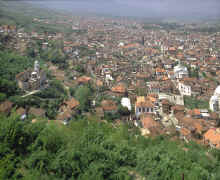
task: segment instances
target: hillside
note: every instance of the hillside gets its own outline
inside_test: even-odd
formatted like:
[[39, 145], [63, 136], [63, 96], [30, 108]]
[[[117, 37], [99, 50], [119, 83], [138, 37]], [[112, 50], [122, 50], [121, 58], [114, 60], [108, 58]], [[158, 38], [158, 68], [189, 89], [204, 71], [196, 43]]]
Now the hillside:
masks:
[[165, 137], [158, 137], [154, 139], [142, 137], [135, 129], [129, 130], [127, 126], [121, 125], [115, 128], [108, 124], [96, 122], [94, 118], [87, 119], [83, 118], [71, 123], [68, 127], [55, 122], [48, 122], [45, 120], [39, 120], [35, 123], [31, 123], [27, 121], [21, 122], [17, 116], [13, 115], [7, 118], [1, 115], [0, 128], [0, 139], [2, 143], [0, 145], [0, 179], [57, 179], [131, 179], [172, 180], [181, 179], [184, 174], [185, 180], [193, 180], [208, 179], [216, 180], [220, 178], [219, 169], [219, 165], [220, 155], [219, 151], [208, 151], [194, 143], [184, 144], [169, 140]]
[[[209, 125], [206, 130], [220, 122], [218, 115], [212, 119], [199, 121], [201, 117], [190, 120], [190, 111], [192, 116], [195, 110], [209, 108], [208, 101], [189, 97], [185, 98], [185, 105], [175, 105], [166, 100], [164, 113], [169, 113], [172, 106], [181, 119], [189, 120], [184, 132], [188, 132], [185, 138], [174, 124], [169, 127], [162, 126], [154, 116], [149, 116], [145, 119], [146, 131], [153, 132], [144, 136], [141, 132], [145, 127], [134, 123], [142, 120], [136, 118], [134, 106], [137, 97], [149, 103], [139, 102], [149, 105], [153, 112], [152, 101], [157, 102], [154, 94], [145, 99], [147, 89], [142, 86], [152, 79], [156, 81], [155, 74], [151, 71], [158, 61], [152, 61], [152, 65], [140, 62], [145, 60], [141, 57], [130, 56], [125, 54], [132, 51], [137, 55], [147, 49], [144, 44], [140, 46], [138, 28], [143, 32], [142, 25], [133, 24], [131, 29], [130, 21], [124, 26], [122, 21], [117, 22], [107, 19], [107, 23], [103, 25], [104, 19], [98, 20], [97, 29], [93, 28], [96, 17], [89, 20], [91, 32], [83, 26], [82, 30], [75, 21], [79, 19], [68, 19], [69, 14], [40, 8], [26, 3], [14, 3], [0, 0], [0, 27], [16, 26], [16, 32], [4, 32], [0, 34], [0, 180], [14, 179], [31, 180], [117, 180], [220, 180], [220, 150], [207, 147], [196, 143], [202, 143], [205, 130], [198, 122], [203, 122]], [[38, 73], [33, 68], [36, 62], [39, 67], [46, 75], [47, 86], [38, 88], [36, 92], [32, 94], [33, 90], [22, 89], [18, 84], [17, 75], [28, 71]], [[145, 26], [149, 35], [148, 30], [168, 29], [175, 32], [172, 37], [179, 33], [174, 30], [182, 27], [175, 23], [171, 24], [164, 23], [158, 28], [152, 28], [151, 24]], [[129, 47], [124, 54], [120, 53], [118, 43], [122, 35], [127, 40], [130, 32], [131, 42], [122, 48]], [[155, 53], [156, 59], [160, 54], [160, 47], [156, 46], [145, 53]], [[130, 105], [130, 111], [120, 103], [123, 97]], [[168, 77], [163, 74], [163, 83], [158, 81], [159, 85], [167, 85]], [[15, 45], [20, 46], [21, 42], [25, 45], [24, 51], [20, 52]], [[103, 75], [106, 71], [108, 75], [109, 87]], [[162, 60], [160, 60], [160, 68], [155, 68], [163, 73]], [[199, 129], [194, 129], [189, 125], [194, 125], [196, 120]], [[107, 27], [107, 35], [98, 28]], [[177, 65], [177, 62], [170, 61], [170, 65]], [[214, 90], [218, 81], [210, 87]], [[81, 24], [86, 24], [84, 16]], [[199, 76], [198, 68], [195, 77]], [[163, 32], [159, 30], [159, 38]], [[139, 78], [138, 83], [132, 82]], [[181, 48], [177, 51], [184, 53]], [[131, 88], [132, 93], [126, 91]], [[152, 127], [150, 123], [157, 124]], [[133, 39], [135, 32], [137, 37]], [[148, 76], [151, 72], [154, 76]], [[109, 41], [104, 38], [108, 36]], [[105, 46], [104, 42], [110, 44]], [[118, 30], [114, 33], [114, 28]], [[172, 116], [171, 120], [176, 119]]]

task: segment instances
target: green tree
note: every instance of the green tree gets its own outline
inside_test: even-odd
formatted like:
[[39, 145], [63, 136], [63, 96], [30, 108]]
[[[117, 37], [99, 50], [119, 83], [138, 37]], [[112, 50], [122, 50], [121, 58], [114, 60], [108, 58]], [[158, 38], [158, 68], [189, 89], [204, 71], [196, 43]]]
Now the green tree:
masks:
[[86, 86], [79, 86], [76, 90], [74, 94], [74, 96], [80, 103], [80, 105], [79, 109], [83, 111], [89, 111], [90, 106], [91, 104], [91, 100], [92, 92], [91, 88], [90, 88]]

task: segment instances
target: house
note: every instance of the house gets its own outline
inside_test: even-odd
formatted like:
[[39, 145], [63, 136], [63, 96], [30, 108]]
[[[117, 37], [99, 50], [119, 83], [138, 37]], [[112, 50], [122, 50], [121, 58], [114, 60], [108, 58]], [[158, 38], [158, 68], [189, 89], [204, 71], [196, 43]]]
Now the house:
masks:
[[210, 118], [210, 114], [208, 110], [209, 109], [200, 109], [200, 111], [201, 117], [205, 119], [209, 119]]
[[168, 71], [167, 73], [167, 77], [172, 80], [175, 79], [174, 72], [175, 71]]
[[111, 100], [103, 100], [101, 103], [101, 107], [102, 107], [104, 112], [111, 113], [113, 113], [117, 111], [117, 106], [115, 102]]
[[31, 107], [28, 112], [29, 115], [33, 115], [37, 117], [44, 117], [46, 112], [45, 111], [44, 109]]
[[170, 94], [160, 93], [158, 99], [159, 97], [159, 101], [160, 100], [166, 99], [170, 101], [168, 102], [171, 102], [173, 104], [180, 105], [184, 105], [184, 100], [182, 95]]
[[206, 144], [207, 144], [212, 148], [216, 148], [220, 149], [220, 129], [210, 128], [212, 129], [210, 129], [205, 133], [203, 137], [205, 145]]
[[196, 119], [202, 118], [202, 116], [200, 110], [201, 109], [195, 109], [191, 110], [191, 116]]
[[180, 65], [175, 66], [174, 69], [174, 77], [177, 79], [181, 79], [185, 77], [188, 77], [188, 71], [186, 67], [179, 64]]
[[79, 101], [78, 101], [74, 98], [72, 96], [72, 98], [68, 100], [63, 102], [59, 110], [61, 112], [65, 112], [67, 110], [71, 110], [71, 111], [75, 109], [79, 106]]
[[180, 81], [179, 83], [178, 81], [178, 88], [181, 95], [190, 96], [192, 95], [191, 88], [191, 86], [184, 83], [185, 82]]
[[7, 100], [3, 102], [0, 104], [0, 113], [2, 113], [9, 114], [11, 111], [13, 107], [13, 103]]
[[166, 75], [166, 71], [162, 68], [156, 68], [155, 72], [157, 77], [160, 77]]
[[87, 84], [91, 81], [91, 77], [83, 76], [82, 76], [78, 78], [77, 81], [79, 84]]
[[152, 82], [148, 82], [147, 85], [148, 89], [148, 93], [156, 93], [156, 94], [160, 93], [160, 88], [161, 86], [159, 82], [157, 81], [150, 81]]
[[67, 46], [63, 48], [64, 52], [68, 54], [68, 53], [72, 53], [73, 51], [72, 47], [68, 46]]
[[172, 105], [169, 101], [170, 100], [164, 99], [163, 98], [161, 102], [162, 108], [163, 113], [168, 114], [170, 114]]
[[106, 74], [105, 77], [105, 82], [107, 85], [108, 87], [110, 85], [110, 81], [111, 82], [115, 79], [110, 75], [112, 74]]
[[171, 109], [172, 113], [172, 114], [183, 113], [184, 113], [185, 109], [184, 105], [175, 105], [174, 107], [173, 105]]
[[169, 60], [168, 60], [164, 62], [164, 68], [167, 70], [169, 70], [173, 68], [173, 63], [174, 65], [173, 61]]
[[138, 96], [135, 104], [135, 113], [137, 118], [139, 118], [141, 114], [150, 113], [148, 114], [153, 114], [155, 113], [154, 106], [154, 101], [153, 103], [150, 99], [143, 96], [139, 96], [139, 98]]
[[189, 130], [186, 128], [182, 127], [179, 132], [180, 134], [180, 139], [182, 139], [186, 141], [187, 143], [191, 138], [191, 134], [190, 130]]
[[195, 137], [197, 138], [201, 137], [202, 133], [207, 130], [207, 125], [205, 120], [203, 119], [195, 119], [189, 116], [185, 116], [183, 117], [179, 119], [178, 118], [179, 124], [182, 127], [188, 128], [186, 129], [190, 130], [191, 134]]
[[64, 122], [64, 124], [69, 120], [71, 119], [74, 113], [76, 113], [77, 107], [78, 107], [80, 103], [74, 98], [72, 98], [68, 100], [63, 102], [60, 108], [59, 107], [59, 112], [56, 118], [58, 120], [60, 120]]
[[103, 82], [102, 80], [97, 79], [96, 78], [95, 83], [97, 87], [102, 87], [104, 83]]
[[141, 115], [140, 120], [141, 131], [143, 135], [150, 135], [148, 134], [154, 135], [152, 134], [157, 135], [161, 134], [162, 128], [161, 124], [158, 122], [154, 120], [154, 116], [150, 114], [143, 114], [145, 115]]
[[121, 94], [125, 94], [126, 90], [127, 92], [125, 85], [121, 83], [117, 85], [113, 87], [112, 86], [112, 90], [111, 88], [112, 92]]
[[72, 113], [70, 109], [69, 109], [65, 110], [65, 111], [58, 114], [56, 118], [56, 119], [64, 122], [70, 120], [72, 116]]

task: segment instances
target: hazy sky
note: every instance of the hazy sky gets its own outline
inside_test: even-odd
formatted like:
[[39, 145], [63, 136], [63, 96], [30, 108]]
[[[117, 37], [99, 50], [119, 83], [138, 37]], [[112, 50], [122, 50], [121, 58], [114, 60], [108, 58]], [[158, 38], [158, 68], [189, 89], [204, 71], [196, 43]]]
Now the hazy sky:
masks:
[[74, 12], [75, 11], [87, 12], [102, 13], [110, 14], [115, 15], [132, 16], [155, 17], [188, 17], [186, 18], [195, 17], [204, 17], [209, 16], [213, 17], [220, 16], [220, 0], [59, 0], [41, 0], [40, 2], [44, 4], [46, 3], [48, 7], [63, 9], [69, 10]]

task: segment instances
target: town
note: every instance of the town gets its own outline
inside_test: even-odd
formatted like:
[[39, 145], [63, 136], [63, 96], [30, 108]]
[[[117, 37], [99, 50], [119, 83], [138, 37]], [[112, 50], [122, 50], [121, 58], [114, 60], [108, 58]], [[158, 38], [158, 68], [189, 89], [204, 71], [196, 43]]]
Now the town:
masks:
[[[16, 23], [8, 23], [0, 19], [0, 115], [9, 118], [18, 116], [20, 122], [31, 122], [28, 124], [36, 124], [42, 121], [64, 128], [72, 127], [71, 123], [78, 123], [86, 119], [88, 123], [93, 122], [110, 125], [114, 129], [120, 129], [121, 125], [125, 125], [131, 134], [137, 130], [144, 139], [167, 137], [171, 141], [187, 144], [193, 142], [208, 149], [206, 154], [209, 159], [213, 158], [208, 151], [220, 149], [220, 37], [219, 25], [214, 22], [205, 21], [205, 23], [161, 21], [155, 20], [154, 22], [139, 18], [118, 17], [91, 15], [84, 16], [65, 13], [54, 13], [53, 16], [39, 15], [34, 11], [22, 23], [17, 18]], [[188, 152], [190, 148], [184, 148], [180, 145], [184, 152]], [[56, 170], [52, 169], [50, 173], [54, 175]], [[131, 171], [132, 176], [140, 176]]]
[[[62, 54], [66, 57], [67, 68], [63, 69], [48, 61], [48, 68], [55, 77], [62, 82], [67, 89], [73, 88], [82, 84], [90, 85], [95, 87], [95, 91], [91, 98], [91, 107], [88, 111], [96, 114], [100, 119], [104, 119], [104, 114], [112, 115], [117, 113], [121, 106], [123, 107], [122, 113], [114, 119], [117, 122], [125, 121], [141, 128], [143, 135], [152, 135], [178, 133], [180, 138], [187, 141], [192, 139], [201, 143], [208, 144], [213, 147], [220, 147], [219, 116], [220, 88], [219, 84], [220, 68], [220, 32], [214, 33], [208, 33], [188, 32], [181, 29], [167, 31], [156, 25], [152, 24], [153, 29], [148, 29], [140, 22], [130, 20], [93, 17], [89, 18], [77, 17], [68, 18], [67, 16], [65, 21], [59, 21], [55, 23], [68, 24], [72, 26], [72, 33], [66, 37], [64, 33], [38, 33], [33, 31], [28, 33], [21, 29], [17, 29], [16, 26], [2, 25], [0, 29], [1, 34], [6, 34], [13, 38], [14, 43], [7, 45], [23, 55], [28, 47], [36, 42], [41, 45], [31, 47], [35, 57], [39, 56], [39, 49], [45, 53], [53, 45], [49, 44], [54, 41], [59, 41]], [[36, 66], [32, 74], [17, 74], [16, 77], [19, 87], [25, 90], [37, 90], [46, 79], [45, 73], [41, 75]], [[67, 100], [62, 102], [55, 120], [61, 121], [66, 124], [71, 118], [73, 118], [80, 103], [73, 97], [69, 95]], [[8, 111], [13, 107], [13, 103], [6, 101], [1, 103], [1, 112]], [[33, 109], [36, 116], [45, 114], [43, 109]], [[31, 78], [29, 83], [38, 82], [33, 85], [25, 85], [21, 83], [21, 78], [25, 82], [29, 82], [26, 78]], [[18, 107], [18, 111], [23, 116], [29, 113], [22, 106], [22, 110]], [[34, 18], [32, 22], [37, 21], [49, 24], [49, 20], [43, 20]], [[193, 25], [180, 25], [184, 27], [189, 26], [193, 29]], [[39, 81], [34, 81], [40, 76]]]

